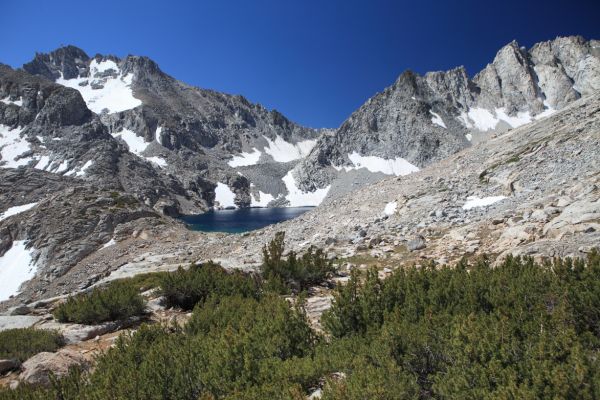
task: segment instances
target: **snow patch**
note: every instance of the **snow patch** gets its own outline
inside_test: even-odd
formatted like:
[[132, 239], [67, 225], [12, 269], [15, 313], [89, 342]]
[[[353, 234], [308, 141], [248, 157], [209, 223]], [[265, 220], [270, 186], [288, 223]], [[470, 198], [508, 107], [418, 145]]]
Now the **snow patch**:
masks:
[[474, 128], [482, 132], [495, 129], [500, 121], [503, 121], [513, 128], [517, 128], [524, 125], [552, 114], [556, 111], [544, 103], [546, 105], [546, 109], [541, 113], [533, 117], [530, 112], [524, 111], [519, 112], [514, 116], [508, 115], [505, 108], [498, 108], [492, 111], [482, 108], [470, 108], [467, 113], [463, 112], [457, 118], [463, 125], [469, 129], [473, 129]]
[[35, 169], [45, 170], [47, 169], [51, 162], [49, 156], [43, 155], [45, 156], [41, 156], [38, 162], [35, 166]]
[[397, 203], [398, 202], [395, 201], [387, 203], [384, 209], [384, 214], [389, 216], [393, 215], [396, 211], [397, 207]]
[[516, 116], [510, 116], [505, 112], [505, 108], [499, 108], [495, 110], [497, 116], [499, 120], [502, 120], [508, 123], [512, 128], [516, 128], [526, 124], [532, 121], [532, 118], [529, 112], [518, 112]]
[[289, 143], [279, 136], [276, 137], [274, 141], [265, 136], [264, 137], [270, 146], [264, 148], [264, 151], [272, 157], [275, 162], [287, 162], [306, 157], [308, 154], [316, 144], [316, 140], [307, 140], [299, 142], [295, 144]]
[[257, 164], [262, 154], [258, 149], [254, 148], [252, 152], [243, 152], [238, 155], [236, 155], [227, 163], [231, 167], [237, 167], [255, 165]]
[[442, 118], [436, 113], [431, 110], [429, 110], [429, 111], [432, 116], [431, 120], [433, 124], [435, 124], [442, 127], [443, 128], [447, 128]]
[[161, 157], [156, 156], [152, 157], [145, 157], [145, 159], [157, 165], [162, 168], [166, 167], [168, 165], [167, 161], [163, 158]]
[[114, 238], [111, 239], [102, 246], [101, 249], [103, 249], [111, 246], [115, 244], [116, 244], [116, 242]]
[[346, 166], [342, 167], [336, 166], [332, 166], [339, 171], [342, 169], [349, 171], [355, 169], [365, 168], [371, 172], [379, 172], [390, 175], [400, 176], [410, 174], [410, 173], [419, 171], [419, 168], [402, 158], [398, 157], [394, 159], [386, 159], [374, 156], [361, 156], [358, 152], [354, 152], [348, 155], [348, 157], [354, 166], [352, 167]]
[[[106, 60], [98, 63], [94, 58], [90, 64], [90, 77], [79, 77], [67, 80], [62, 76], [55, 81], [59, 84], [78, 90], [81, 94], [89, 109], [96, 113], [101, 113], [106, 109], [110, 113], [120, 112], [134, 108], [142, 104], [141, 100], [134, 97], [131, 87], [133, 76], [132, 74], [123, 75], [115, 62], [111, 60]], [[94, 77], [103, 73], [110, 69], [114, 70], [118, 76]], [[96, 89], [92, 88], [94, 85]]]
[[253, 194], [252, 193], [251, 200], [251, 207], [267, 207], [269, 202], [273, 201], [275, 199], [274, 198], [271, 194], [260, 191], [258, 193], [258, 197]]
[[328, 185], [326, 188], [318, 189], [313, 192], [304, 192], [298, 188], [291, 170], [281, 179], [287, 187], [288, 194], [286, 198], [289, 202], [291, 207], [314, 206], [318, 206], [324, 199], [327, 195], [331, 185]]
[[7, 300], [10, 296], [18, 294], [21, 285], [27, 281], [34, 277], [37, 268], [33, 262], [32, 249], [26, 249], [25, 241], [14, 241], [11, 248], [0, 258], [0, 301]]
[[34, 203], [24, 204], [26, 205], [15, 206], [8, 208], [4, 213], [0, 214], [0, 221], [2, 221], [6, 219], [11, 216], [24, 212], [31, 209], [37, 205], [39, 203], [35, 202]]
[[488, 197], [480, 198], [476, 196], [469, 196], [466, 201], [462, 208], [467, 210], [478, 207], [485, 207], [500, 201], [506, 198], [506, 196], [492, 196]]
[[235, 194], [227, 185], [217, 181], [217, 186], [215, 189], [215, 201], [218, 202], [220, 207], [223, 208], [236, 207], [234, 202]]
[[6, 163], [1, 168], [17, 168], [28, 164], [32, 161], [31, 157], [18, 158], [23, 154], [31, 150], [29, 144], [24, 137], [22, 138], [20, 134], [24, 128], [16, 128], [12, 129], [5, 125], [0, 124], [0, 153], [2, 157], [2, 161]]
[[61, 173], [67, 170], [68, 168], [68, 164], [69, 164], [68, 160], [63, 160], [61, 164], [57, 167], [59, 168], [52, 169], [54, 170], [51, 172], [57, 173]]
[[76, 173], [75, 175], [79, 177], [82, 176], [84, 176], [86, 174], [86, 170], [93, 164], [93, 161], [92, 160], [88, 160]]
[[130, 130], [126, 129], [122, 129], [122, 130], [111, 135], [116, 138], [121, 138], [128, 145], [129, 151], [139, 156], [145, 151], [149, 144], [150, 143], [145, 142], [144, 138], [136, 135], [136, 133]]
[[0, 101], [6, 104], [12, 104], [16, 105], [20, 107], [22, 106], [22, 96], [21, 98], [20, 96], [18, 100], [10, 100], [10, 96], [3, 99], [0, 99]]
[[155, 132], [155, 136], [156, 142], [162, 145], [161, 139], [162, 127], [157, 127]]

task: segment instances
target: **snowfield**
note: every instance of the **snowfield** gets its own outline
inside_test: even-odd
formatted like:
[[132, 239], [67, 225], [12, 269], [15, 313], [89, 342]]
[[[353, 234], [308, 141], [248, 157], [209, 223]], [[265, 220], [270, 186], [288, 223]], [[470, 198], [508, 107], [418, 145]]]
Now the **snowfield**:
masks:
[[270, 146], [264, 148], [264, 152], [268, 154], [277, 162], [287, 162], [303, 158], [307, 156], [316, 144], [316, 140], [307, 140], [299, 142], [295, 144], [289, 143], [279, 136], [273, 141], [265, 136], [264, 137]]
[[505, 108], [497, 108], [492, 112], [486, 109], [476, 107], [469, 109], [467, 113], [463, 112], [457, 118], [463, 125], [469, 129], [476, 129], [483, 132], [495, 129], [500, 122], [503, 121], [513, 128], [516, 128], [548, 116], [557, 111], [553, 109], [545, 102], [546, 109], [542, 112], [534, 116], [525, 111], [521, 112], [518, 112], [516, 116], [511, 116], [507, 114]]
[[258, 162], [262, 153], [258, 149], [254, 148], [252, 152], [243, 152], [238, 155], [233, 156], [233, 158], [227, 163], [231, 167], [236, 167], [256, 165]]
[[506, 196], [492, 196], [488, 197], [480, 198], [476, 196], [469, 196], [466, 201], [462, 208], [467, 210], [478, 207], [485, 207], [500, 201], [506, 198]]
[[[80, 77], [66, 80], [61, 76], [55, 83], [78, 90], [81, 94], [89, 109], [96, 113], [102, 113], [105, 109], [109, 113], [120, 112], [134, 108], [142, 104], [141, 100], [134, 97], [131, 87], [133, 76], [131, 73], [123, 76], [115, 61], [107, 60], [98, 63], [95, 59], [90, 62], [90, 78], [86, 77]], [[114, 70], [117, 76], [108, 76], [103, 78], [95, 77], [99, 74], [101, 74], [109, 70]], [[91, 88], [94, 85], [102, 86], [96, 89]]]
[[4, 220], [11, 216], [24, 212], [34, 207], [38, 204], [36, 201], [35, 203], [31, 203], [23, 205], [10, 207], [4, 213], [0, 214], [0, 221]]
[[19, 293], [20, 285], [34, 277], [37, 268], [33, 262], [32, 254], [33, 248], [27, 249], [25, 241], [14, 241], [11, 248], [0, 258], [0, 301], [6, 300]]
[[298, 188], [292, 173], [291, 169], [282, 179], [288, 191], [286, 198], [289, 202], [289, 207], [317, 206], [321, 204], [321, 203], [327, 195], [331, 186], [331, 184], [325, 188], [319, 189], [313, 192], [304, 192]]
[[217, 181], [217, 186], [215, 189], [215, 201], [218, 202], [221, 208], [236, 207], [234, 202], [235, 194], [227, 185]]
[[336, 170], [340, 171], [343, 169], [348, 172], [348, 171], [356, 169], [365, 168], [371, 172], [380, 172], [389, 175], [393, 175], [400, 176], [410, 174], [410, 173], [419, 171], [419, 168], [402, 158], [398, 157], [394, 159], [386, 159], [374, 156], [361, 156], [358, 152], [354, 152], [348, 155], [348, 157], [353, 164], [353, 167], [347, 166], [339, 167], [341, 166], [333, 166]]

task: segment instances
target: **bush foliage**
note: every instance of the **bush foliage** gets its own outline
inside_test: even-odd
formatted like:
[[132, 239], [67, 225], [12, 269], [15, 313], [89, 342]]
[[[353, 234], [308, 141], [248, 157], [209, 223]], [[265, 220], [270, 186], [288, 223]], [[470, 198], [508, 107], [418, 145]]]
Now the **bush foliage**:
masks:
[[[355, 272], [347, 285], [337, 289], [333, 306], [321, 320], [330, 337], [325, 341], [310, 329], [300, 301], [294, 306], [276, 294], [264, 290], [260, 296], [217, 292], [209, 294], [196, 304], [190, 320], [184, 328], [144, 325], [137, 332], [121, 336], [116, 345], [100, 357], [93, 372], [85, 374], [75, 371], [49, 388], [20, 387], [13, 391], [0, 391], [0, 399], [258, 399], [303, 399], [325, 380], [322, 398], [326, 400], [351, 399], [600, 399], [600, 256], [593, 252], [586, 261], [557, 260], [540, 265], [531, 259], [509, 258], [494, 269], [485, 258], [472, 263], [464, 261], [453, 268], [429, 266], [399, 269], [382, 282], [374, 271], [363, 274]], [[230, 275], [214, 275], [227, 282]], [[222, 281], [215, 287], [230, 287]], [[239, 276], [254, 284], [250, 276]]]
[[85, 324], [94, 324], [108, 321], [121, 320], [134, 316], [143, 314], [145, 310], [145, 302], [140, 294], [137, 286], [132, 284], [126, 280], [110, 282], [107, 286], [93, 289], [91, 292], [70, 297], [56, 308], [53, 313], [54, 317], [61, 322], [71, 322]]
[[263, 247], [263, 262], [261, 268], [262, 275], [269, 283], [269, 287], [286, 292], [290, 288], [299, 291], [304, 290], [311, 286], [322, 282], [334, 269], [331, 261], [327, 259], [326, 255], [322, 249], [318, 249], [312, 246], [301, 256], [292, 251], [289, 252], [287, 258], [283, 257], [285, 249], [284, 241], [285, 237], [285, 232], [278, 232], [273, 240], [267, 245]]
[[11, 329], [0, 332], [0, 359], [13, 359], [22, 362], [34, 355], [40, 352], [53, 352], [57, 350], [64, 344], [63, 337], [58, 333], [54, 331], [44, 330], [40, 330], [32, 328], [20, 328], [18, 329]]
[[259, 292], [259, 287], [257, 282], [249, 276], [239, 271], [228, 272], [220, 266], [212, 262], [202, 264], [192, 265], [187, 270], [180, 268], [173, 273], [164, 275], [160, 283], [161, 293], [165, 298], [167, 307], [179, 307], [186, 310], [192, 310], [196, 304], [204, 302], [211, 295], [220, 297], [237, 294], [246, 297], [258, 298]]

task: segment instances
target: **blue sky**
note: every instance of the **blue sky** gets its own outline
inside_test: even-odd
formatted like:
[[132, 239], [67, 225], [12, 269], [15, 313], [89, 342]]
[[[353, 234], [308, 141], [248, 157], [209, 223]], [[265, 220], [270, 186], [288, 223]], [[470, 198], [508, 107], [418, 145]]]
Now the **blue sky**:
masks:
[[171, 1], [105, 0], [92, 2], [56, 0], [50, 1], [0, 0], [0, 62], [17, 67], [30, 60], [36, 51], [47, 52], [61, 45], [74, 44], [90, 54], [145, 55], [155, 60], [163, 70], [178, 79], [197, 86], [242, 95], [269, 108], [276, 108], [294, 121], [313, 127], [336, 127], [368, 98], [392, 83], [403, 70], [410, 69], [420, 73], [465, 65], [471, 76], [491, 61], [499, 48], [514, 39], [526, 46], [561, 35], [580, 34], [587, 38], [600, 39], [600, 0], [545, 1], [513, 0], [480, 1], [302, 0], [223, 0]]

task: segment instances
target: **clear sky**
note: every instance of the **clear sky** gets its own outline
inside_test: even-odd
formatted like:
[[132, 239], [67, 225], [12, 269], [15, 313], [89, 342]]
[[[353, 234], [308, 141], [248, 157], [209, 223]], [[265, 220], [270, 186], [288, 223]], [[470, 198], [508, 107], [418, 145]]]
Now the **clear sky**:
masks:
[[524, 0], [468, 1], [314, 0], [225, 0], [169, 1], [137, 0], [65, 1], [0, 0], [0, 62], [17, 67], [30, 60], [36, 51], [46, 52], [67, 44], [77, 45], [90, 54], [145, 55], [155, 60], [165, 72], [192, 85], [245, 96], [250, 100], [278, 110], [296, 122], [313, 127], [336, 127], [367, 99], [393, 82], [404, 69], [411, 69], [420, 73], [465, 65], [471, 76], [491, 61], [499, 48], [514, 39], [528, 48], [537, 41], [553, 39], [557, 36], [579, 34], [587, 38], [600, 39], [600, 0]]

